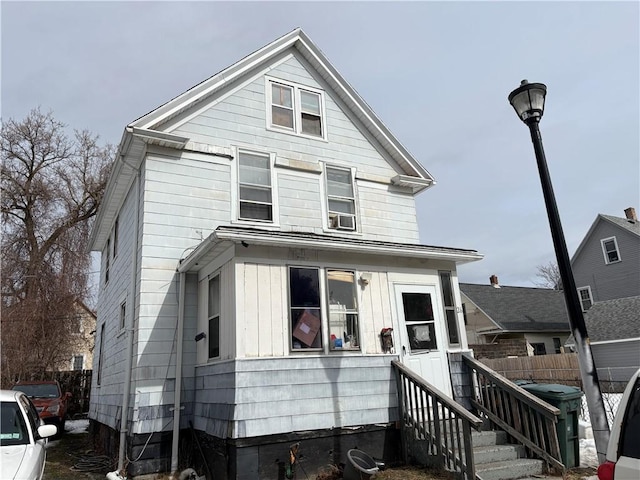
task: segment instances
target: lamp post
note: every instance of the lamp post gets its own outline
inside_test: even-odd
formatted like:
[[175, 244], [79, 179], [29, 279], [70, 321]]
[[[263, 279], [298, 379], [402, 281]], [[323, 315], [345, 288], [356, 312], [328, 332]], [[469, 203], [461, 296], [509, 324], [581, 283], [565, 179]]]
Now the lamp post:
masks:
[[539, 122], [543, 115], [546, 92], [546, 86], [541, 83], [529, 83], [524, 79], [518, 88], [511, 92], [508, 98], [517, 115], [529, 128], [537, 162], [551, 232], [571, 327], [576, 345], [582, 381], [588, 406], [599, 462], [604, 463], [609, 436], [609, 429], [596, 370], [594, 364], [585, 323], [573, 275], [545, 156], [539, 126]]

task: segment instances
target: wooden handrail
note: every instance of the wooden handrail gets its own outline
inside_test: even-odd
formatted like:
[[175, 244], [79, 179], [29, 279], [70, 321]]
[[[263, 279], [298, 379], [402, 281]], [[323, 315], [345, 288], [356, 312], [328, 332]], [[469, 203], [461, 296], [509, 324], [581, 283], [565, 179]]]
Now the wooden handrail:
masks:
[[408, 457], [408, 442], [422, 441], [426, 443], [426, 452], [440, 466], [458, 472], [464, 480], [476, 480], [472, 443], [471, 428], [479, 430], [483, 421], [465, 409], [448, 396], [398, 361], [391, 361], [397, 375], [400, 416], [402, 421], [403, 439], [402, 447], [405, 461]]
[[556, 427], [560, 410], [528, 392], [519, 386], [512, 383], [504, 377], [476, 360], [468, 354], [463, 354], [462, 359], [466, 366], [471, 370], [474, 381], [475, 398], [470, 403], [493, 423], [525, 446], [530, 452], [546, 461], [550, 465], [564, 471], [565, 467], [562, 462]]

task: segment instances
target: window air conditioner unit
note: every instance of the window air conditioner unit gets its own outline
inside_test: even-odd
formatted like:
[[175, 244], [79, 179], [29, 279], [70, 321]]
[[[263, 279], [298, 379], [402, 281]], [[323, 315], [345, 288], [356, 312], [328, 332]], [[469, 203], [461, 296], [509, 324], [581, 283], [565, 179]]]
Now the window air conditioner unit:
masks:
[[330, 228], [334, 229], [345, 230], [355, 230], [355, 217], [351, 215], [330, 214]]

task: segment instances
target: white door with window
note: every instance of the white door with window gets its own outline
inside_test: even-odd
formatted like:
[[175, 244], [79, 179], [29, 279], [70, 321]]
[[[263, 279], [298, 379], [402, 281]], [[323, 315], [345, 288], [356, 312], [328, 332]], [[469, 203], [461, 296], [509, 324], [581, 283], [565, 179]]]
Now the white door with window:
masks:
[[451, 395], [451, 386], [446, 348], [447, 340], [442, 310], [435, 286], [427, 285], [417, 285], [395, 284], [395, 291], [396, 305], [398, 312], [401, 344], [399, 350], [401, 361], [409, 368], [447, 395]]

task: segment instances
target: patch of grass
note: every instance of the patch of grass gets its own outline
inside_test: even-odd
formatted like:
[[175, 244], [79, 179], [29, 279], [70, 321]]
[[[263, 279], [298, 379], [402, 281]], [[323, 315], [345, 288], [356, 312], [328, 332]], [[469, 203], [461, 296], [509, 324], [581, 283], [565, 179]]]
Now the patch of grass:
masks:
[[[93, 453], [89, 434], [85, 433], [65, 433], [56, 440], [49, 443], [47, 447], [47, 456], [43, 480], [67, 480], [90, 479], [104, 479], [107, 473], [113, 470], [112, 465], [107, 465], [108, 462], [94, 462], [95, 458]], [[91, 471], [80, 471], [73, 467], [79, 464], [83, 470], [93, 470]], [[95, 470], [91, 467], [95, 464]]]
[[453, 480], [456, 478], [452, 473], [423, 467], [411, 466], [405, 466], [401, 467], [393, 468], [376, 473], [372, 478], [372, 480]]

